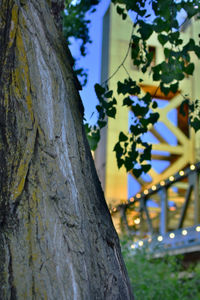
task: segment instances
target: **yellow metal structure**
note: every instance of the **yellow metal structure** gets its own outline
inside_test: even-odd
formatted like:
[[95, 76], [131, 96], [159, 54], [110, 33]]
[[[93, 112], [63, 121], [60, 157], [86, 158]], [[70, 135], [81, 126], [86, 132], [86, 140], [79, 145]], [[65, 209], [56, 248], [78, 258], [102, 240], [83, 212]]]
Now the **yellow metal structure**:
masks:
[[[187, 120], [183, 118], [179, 112], [180, 105], [183, 100], [182, 95], [189, 94], [193, 100], [200, 98], [200, 92], [199, 75], [200, 63], [195, 59], [195, 69], [194, 76], [186, 78], [180, 83], [180, 92], [175, 94], [171, 94], [167, 97], [163, 95], [152, 80], [149, 74], [142, 75], [144, 80], [141, 86], [143, 92], [150, 92], [155, 98], [163, 100], [168, 104], [157, 109], [160, 115], [159, 122], [163, 124], [171, 133], [175, 137], [177, 142], [175, 145], [171, 145], [155, 127], [148, 128], [158, 142], [153, 144], [152, 149], [160, 152], [157, 154], [153, 154], [153, 159], [158, 160], [167, 160], [171, 163], [159, 174], [153, 167], [149, 173], [152, 182], [148, 182], [141, 178], [137, 180], [141, 183], [141, 192], [153, 185], [161, 182], [188, 165], [200, 160], [200, 147], [199, 134], [195, 134], [193, 129], [189, 129], [187, 125]], [[122, 106], [122, 102], [119, 96], [117, 96], [117, 114], [116, 119], [109, 119], [107, 127], [103, 130], [101, 142], [95, 154], [95, 160], [96, 166], [105, 194], [108, 205], [116, 206], [126, 200], [128, 196], [128, 191], [127, 175], [124, 169], [118, 170], [115, 155], [113, 149], [118, 137], [120, 131], [128, 132], [128, 120], [129, 112], [126, 108]], [[126, 70], [122, 67], [116, 72], [117, 69], [126, 57], [132, 30], [132, 21], [129, 19], [124, 21], [117, 15], [115, 6], [111, 5], [104, 17], [103, 39], [102, 50], [102, 82], [109, 78], [109, 88], [116, 91], [116, 82], [122, 80], [127, 77], [126, 69], [134, 81], [140, 80], [141, 74], [135, 66], [133, 66], [130, 55], [128, 55], [124, 63]], [[195, 20], [186, 26], [182, 31], [184, 42], [192, 38], [197, 39], [199, 34], [200, 20]], [[148, 42], [155, 54], [155, 64], [164, 60], [162, 47], [158, 41], [156, 35], [152, 35]], [[177, 126], [167, 118], [172, 110], [177, 110]]]

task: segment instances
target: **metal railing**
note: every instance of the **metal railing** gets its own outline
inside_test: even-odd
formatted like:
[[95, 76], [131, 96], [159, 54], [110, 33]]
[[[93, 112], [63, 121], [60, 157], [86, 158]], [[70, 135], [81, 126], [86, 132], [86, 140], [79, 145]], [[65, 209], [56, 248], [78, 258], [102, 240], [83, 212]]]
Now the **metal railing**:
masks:
[[143, 239], [131, 244], [131, 249], [136, 249], [144, 247], [148, 252], [152, 254], [156, 257], [164, 255], [167, 253], [170, 254], [177, 254], [198, 251], [200, 251], [200, 224], [194, 226], [176, 230], [167, 233], [163, 235], [155, 235], [149, 238]]
[[[163, 237], [167, 233], [169, 229], [168, 224], [169, 219], [168, 194], [169, 189], [174, 185], [179, 183], [187, 178], [187, 188], [184, 197], [184, 202], [181, 208], [180, 216], [175, 229], [179, 229], [184, 226], [184, 222], [187, 216], [188, 207], [191, 199], [191, 195], [193, 192], [194, 212], [194, 220], [193, 224], [200, 224], [200, 207], [199, 182], [200, 162], [190, 165], [190, 166], [178, 172], [177, 173], [156, 185], [154, 185], [148, 189], [144, 189], [139, 193], [135, 196], [129, 199], [125, 202], [119, 205], [112, 210], [112, 213], [119, 212], [127, 230], [128, 231], [133, 233], [128, 223], [127, 216], [127, 210], [134, 206], [138, 202], [140, 205], [139, 211], [145, 214], [146, 222], [148, 226], [148, 232], [152, 235], [159, 231]], [[159, 199], [160, 215], [160, 223], [159, 228], [153, 228], [152, 220], [150, 216], [149, 209], [147, 205], [147, 202], [155, 193]]]

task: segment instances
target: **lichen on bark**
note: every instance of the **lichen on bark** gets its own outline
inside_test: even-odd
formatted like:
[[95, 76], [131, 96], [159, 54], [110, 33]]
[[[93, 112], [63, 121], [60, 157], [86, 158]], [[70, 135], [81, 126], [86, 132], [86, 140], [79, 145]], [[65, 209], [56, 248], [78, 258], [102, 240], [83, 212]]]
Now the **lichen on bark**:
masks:
[[51, 4], [56, 1], [16, 0], [0, 0], [0, 170], [1, 174], [0, 181], [0, 299], [129, 299], [133, 299], [125, 267], [121, 256], [119, 242], [108, 211], [85, 136], [82, 121], [82, 105], [77, 89], [77, 82], [73, 74], [66, 44], [59, 29], [59, 20]]

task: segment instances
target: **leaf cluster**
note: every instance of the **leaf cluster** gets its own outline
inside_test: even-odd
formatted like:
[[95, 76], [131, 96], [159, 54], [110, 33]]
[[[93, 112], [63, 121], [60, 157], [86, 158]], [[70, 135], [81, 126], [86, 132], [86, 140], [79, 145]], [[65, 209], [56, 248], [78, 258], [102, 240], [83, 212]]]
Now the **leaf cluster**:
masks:
[[[195, 16], [197, 19], [200, 12], [200, 4], [198, 0], [191, 1], [187, 0], [178, 1], [170, 0], [138, 0], [134, 1], [130, 0], [111, 0], [116, 6], [117, 13], [125, 20], [130, 10], [136, 14], [128, 50], [127, 55], [114, 74], [122, 67], [128, 72], [125, 67], [125, 61], [130, 51], [133, 66], [134, 64], [141, 73], [141, 77], [137, 83], [128, 73], [128, 78], [117, 82], [117, 95], [123, 95], [122, 106], [128, 107], [132, 114], [132, 121], [128, 133], [120, 132], [114, 150], [119, 168], [124, 166], [127, 171], [131, 171], [137, 177], [150, 169], [151, 153], [151, 145], [143, 141], [143, 135], [159, 120], [159, 115], [156, 110], [157, 102], [153, 99], [157, 96], [147, 93], [142, 97], [140, 85], [143, 80], [142, 74], [148, 73], [161, 91], [166, 96], [170, 93], [175, 94], [180, 91], [180, 82], [185, 78], [194, 74], [195, 65], [192, 60], [195, 55], [200, 60], [200, 49], [199, 42], [191, 38], [190, 40], [185, 42], [182, 37], [181, 30], [183, 26], [189, 22]], [[98, 130], [105, 126], [108, 118], [115, 118], [116, 110], [116, 99], [112, 98], [113, 92], [103, 85], [96, 85], [95, 90], [100, 103], [96, 107], [99, 114], [99, 119], [97, 123]], [[187, 96], [183, 96], [183, 108], [187, 105], [190, 113], [189, 118], [189, 122], [196, 132], [200, 127], [199, 101], [191, 99]], [[153, 34], [156, 35], [163, 51], [164, 60], [155, 65], [153, 53], [148, 45], [148, 40]], [[181, 11], [185, 11], [185, 18], [181, 25], [177, 17]], [[179, 110], [184, 112], [184, 109]], [[113, 77], [111, 76], [108, 81]]]
[[90, 145], [90, 149], [94, 151], [97, 147], [98, 143], [100, 139], [100, 130], [104, 127], [106, 126], [108, 117], [113, 118], [115, 118], [116, 112], [116, 107], [117, 101], [115, 97], [113, 97], [113, 91], [108, 89], [108, 85], [104, 87], [96, 83], [95, 87], [95, 91], [99, 101], [99, 103], [96, 107], [97, 113], [98, 111], [98, 120], [96, 125], [95, 126], [91, 126], [87, 123], [85, 124], [86, 134]]
[[[96, 6], [98, 5], [100, 0], [83, 0], [79, 1], [75, 4], [70, 0], [65, 0], [65, 9], [63, 13], [63, 33], [67, 41], [68, 45], [70, 45], [70, 39], [72, 38], [76, 40], [80, 41], [80, 52], [82, 56], [85, 56], [87, 52], [86, 50], [87, 45], [92, 42], [90, 38], [89, 31], [89, 25], [91, 21], [86, 17], [88, 13], [92, 13], [96, 11]], [[76, 68], [76, 61], [74, 58], [74, 69], [75, 73], [79, 78], [83, 87], [87, 82], [87, 71], [82, 68]]]

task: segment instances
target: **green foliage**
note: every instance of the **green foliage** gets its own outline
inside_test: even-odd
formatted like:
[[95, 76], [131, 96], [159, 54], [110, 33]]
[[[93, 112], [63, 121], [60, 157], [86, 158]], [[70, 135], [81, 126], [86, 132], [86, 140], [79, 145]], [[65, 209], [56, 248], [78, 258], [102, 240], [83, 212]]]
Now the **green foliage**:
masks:
[[[183, 23], [185, 23], [200, 12], [200, 5], [199, 1], [188, 1], [158, 0], [148, 1], [138, 0], [134, 1], [130, 0], [111, 0], [116, 6], [117, 13], [125, 20], [129, 11], [134, 11], [136, 15], [127, 55], [117, 70], [122, 67], [126, 70], [124, 63], [130, 51], [133, 64], [137, 66], [141, 73], [149, 73], [163, 93], [167, 96], [170, 92], [175, 93], [179, 90], [179, 83], [187, 76], [192, 76], [194, 72], [195, 66], [191, 59], [195, 54], [197, 58], [200, 58], [200, 46], [192, 38], [185, 43], [181, 37], [180, 26], [177, 20], [178, 13], [183, 9], [186, 14], [186, 18]], [[128, 74], [128, 78], [117, 82], [117, 95], [123, 94], [122, 105], [127, 107], [132, 111], [133, 119], [128, 132], [120, 132], [114, 150], [119, 168], [124, 166], [127, 171], [131, 171], [137, 177], [150, 169], [151, 153], [151, 145], [144, 142], [142, 137], [149, 129], [153, 125], [158, 121], [159, 115], [157, 111], [157, 102], [152, 100], [156, 95], [151, 96], [148, 92], [143, 97], [141, 94], [140, 84], [143, 80], [141, 77], [138, 83]], [[97, 84], [95, 88], [99, 101], [98, 110], [101, 127], [105, 126], [108, 117], [115, 117], [117, 112], [115, 106], [116, 100], [113, 96], [113, 91], [109, 91], [108, 84], [109, 79], [102, 86]], [[183, 95], [183, 106], [187, 105], [190, 113], [189, 122], [196, 132], [200, 127], [200, 117], [198, 101], [190, 100]], [[162, 47], [165, 59], [156, 65], [152, 65], [153, 55], [148, 46], [148, 40], [153, 33], [157, 34], [157, 38]]]
[[[185, 42], [181, 37], [181, 26], [200, 13], [200, 4], [198, 0], [191, 1], [187, 0], [176, 1], [172, 0], [151, 0], [147, 1], [141, 0], [111, 0], [116, 6], [116, 11], [123, 20], [127, 18], [128, 11], [132, 11], [136, 14], [127, 54], [113, 75], [122, 67], [127, 71], [124, 64], [127, 57], [130, 51], [133, 65], [137, 66], [142, 74], [148, 73], [156, 84], [166, 96], [171, 92], [176, 93], [179, 89], [179, 83], [187, 76], [192, 76], [194, 72], [195, 66], [191, 60], [194, 55], [200, 60], [200, 50], [199, 41], [195, 42], [192, 38]], [[153, 99], [157, 94], [152, 96], [148, 93], [142, 97], [141, 93], [140, 84], [143, 80], [141, 77], [137, 83], [128, 73], [128, 77], [117, 82], [117, 94], [123, 96], [122, 105], [129, 108], [132, 112], [133, 116], [133, 121], [128, 132], [120, 132], [114, 150], [119, 168], [124, 166], [127, 171], [132, 171], [137, 177], [149, 170], [151, 158], [151, 146], [143, 142], [142, 136], [158, 121], [159, 115], [157, 111], [157, 104]], [[66, 1], [66, 7], [64, 21], [64, 33], [69, 42], [70, 37], [74, 37], [82, 41], [80, 48], [82, 55], [86, 55], [86, 45], [91, 42], [89, 36], [88, 26], [89, 22], [85, 17], [86, 12], [92, 12], [100, 0], [85, 1], [81, 0], [76, 5], [72, 5], [70, 1]], [[113, 91], [108, 88], [109, 79], [101, 85], [96, 84], [95, 90], [100, 103], [96, 106], [99, 117], [96, 125], [92, 126], [85, 124], [86, 131], [90, 145], [92, 150], [95, 150], [100, 139], [100, 130], [107, 125], [107, 118], [115, 118], [117, 112], [116, 107], [118, 95], [113, 96]], [[196, 132], [200, 127], [200, 117], [198, 100], [194, 101], [183, 95], [183, 106], [187, 105], [190, 113], [189, 122]], [[156, 65], [152, 65], [153, 59], [153, 54], [148, 46], [148, 40], [152, 34], [156, 34], [158, 40], [161, 45], [165, 59]], [[182, 24], [178, 24], [177, 17], [181, 10], [185, 11], [186, 17]], [[78, 72], [84, 76], [84, 71], [80, 69]], [[137, 102], [133, 96], [138, 96]], [[143, 149], [139, 151], [138, 148]]]
[[107, 85], [105, 88], [98, 84], [96, 84], [95, 87], [95, 91], [99, 101], [99, 103], [96, 107], [99, 116], [98, 118], [97, 125], [93, 126], [91, 126], [87, 123], [85, 123], [85, 127], [86, 133], [90, 146], [91, 150], [96, 150], [98, 143], [100, 139], [100, 130], [104, 127], [106, 126], [108, 117], [113, 118], [115, 118], [116, 112], [116, 106], [117, 102], [115, 97], [113, 97], [113, 91], [108, 89]]
[[[167, 300], [192, 299], [200, 299], [200, 264], [196, 265], [192, 265], [186, 271], [182, 265], [183, 257], [167, 256], [160, 258], [154, 258], [147, 254], [146, 249], [137, 249], [133, 255], [133, 250], [130, 249], [130, 244], [125, 241], [121, 243], [122, 247], [122, 252], [128, 272], [134, 294], [135, 300], [159, 300], [163, 299]], [[192, 275], [192, 278], [188, 278], [187, 275]]]
[[[87, 12], [92, 13], [96, 10], [95, 8], [98, 4], [100, 0], [81, 0], [76, 3], [78, 4], [72, 4], [72, 0], [65, 0], [65, 9], [63, 13], [63, 32], [66, 39], [70, 46], [70, 37], [80, 41], [80, 52], [82, 56], [86, 56], [86, 47], [88, 43], [92, 43], [89, 35], [89, 27], [90, 21], [86, 17]], [[75, 58], [74, 60], [74, 70], [77, 76], [78, 75], [82, 82], [83, 87], [87, 81], [87, 71], [82, 68], [77, 68]]]
[[80, 50], [82, 55], [85, 56], [86, 54], [86, 44], [91, 42], [89, 34], [89, 30], [88, 25], [90, 24], [90, 20], [86, 19], [86, 16], [85, 18], [87, 12], [94, 12], [95, 10], [95, 6], [99, 4], [99, 0], [85, 0], [77, 1], [79, 2], [75, 5], [72, 4], [72, 1], [66, 0], [65, 3], [65, 8], [63, 22], [63, 31], [66, 38], [68, 42], [70, 37], [81, 40]]

